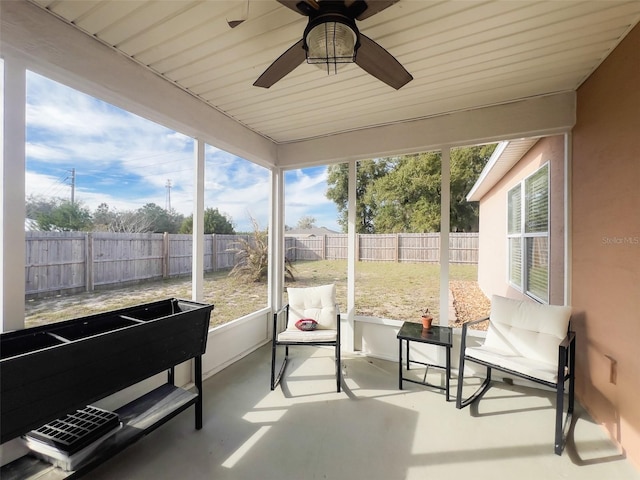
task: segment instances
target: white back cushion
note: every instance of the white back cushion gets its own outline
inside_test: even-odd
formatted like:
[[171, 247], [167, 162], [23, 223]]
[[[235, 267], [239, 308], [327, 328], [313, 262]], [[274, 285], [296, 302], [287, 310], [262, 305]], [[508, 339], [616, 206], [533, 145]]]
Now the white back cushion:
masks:
[[337, 329], [336, 320], [336, 305], [335, 284], [330, 284], [316, 287], [298, 288], [287, 287], [289, 305], [288, 330], [296, 329], [295, 322], [302, 318], [312, 318], [318, 322], [317, 329]]
[[538, 304], [532, 301], [521, 301], [494, 295], [491, 301], [490, 323], [484, 345], [504, 352], [509, 355], [517, 355], [557, 366], [558, 356], [558, 345], [566, 336], [571, 313], [571, 307]]

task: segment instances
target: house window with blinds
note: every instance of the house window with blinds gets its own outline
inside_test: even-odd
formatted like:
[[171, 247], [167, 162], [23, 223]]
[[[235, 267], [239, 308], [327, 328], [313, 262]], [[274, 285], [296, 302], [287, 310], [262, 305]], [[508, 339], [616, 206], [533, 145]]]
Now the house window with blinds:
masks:
[[549, 268], [549, 169], [548, 164], [542, 167], [513, 188], [507, 193], [508, 209], [507, 229], [508, 243], [508, 270], [509, 282], [513, 287], [542, 302], [548, 303]]

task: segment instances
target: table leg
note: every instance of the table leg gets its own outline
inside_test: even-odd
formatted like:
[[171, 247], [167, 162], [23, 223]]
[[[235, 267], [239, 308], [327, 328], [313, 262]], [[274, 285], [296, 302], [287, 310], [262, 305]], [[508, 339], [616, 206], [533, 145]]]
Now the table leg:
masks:
[[195, 426], [197, 430], [202, 429], [203, 421], [203, 403], [202, 380], [202, 358], [199, 354], [198, 356], [194, 357], [194, 379], [195, 385], [198, 391], [198, 395], [197, 400], [195, 404]]
[[399, 363], [398, 361], [399, 369], [398, 373], [399, 381], [399, 390], [402, 390], [403, 386], [402, 379], [403, 375], [402, 368], [403, 370], [402, 357], [402, 339], [399, 339]]
[[406, 362], [407, 370], [411, 369], [410, 368], [410, 363], [409, 359], [410, 355], [410, 343], [408, 339], [406, 341]]
[[451, 373], [450, 352], [451, 349], [448, 345], [446, 348], [446, 401], [449, 401], [450, 395], [450, 379]]

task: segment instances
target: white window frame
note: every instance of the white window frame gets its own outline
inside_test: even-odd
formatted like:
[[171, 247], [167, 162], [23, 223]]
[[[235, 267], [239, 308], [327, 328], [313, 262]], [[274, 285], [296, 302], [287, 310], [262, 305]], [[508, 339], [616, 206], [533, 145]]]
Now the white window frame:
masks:
[[[507, 281], [510, 286], [537, 301], [545, 304], [549, 304], [549, 282], [550, 278], [549, 271], [550, 263], [549, 259], [550, 251], [550, 168], [547, 162], [507, 191]], [[540, 232], [526, 232], [527, 216], [526, 184], [543, 169], [546, 169], [546, 190], [547, 196], [546, 231]], [[528, 289], [530, 272], [528, 257], [527, 240], [533, 238], [546, 238], [547, 244], [546, 261], [547, 277], [545, 294], [543, 298]], [[509, 214], [510, 199], [512, 198], [512, 192], [519, 195], [520, 202], [519, 217], [519, 228], [510, 233], [510, 224], [511, 218]], [[512, 270], [511, 245], [512, 240], [519, 241], [520, 249], [520, 259], [519, 263], [520, 269], [520, 275], [519, 282], [514, 282]]]

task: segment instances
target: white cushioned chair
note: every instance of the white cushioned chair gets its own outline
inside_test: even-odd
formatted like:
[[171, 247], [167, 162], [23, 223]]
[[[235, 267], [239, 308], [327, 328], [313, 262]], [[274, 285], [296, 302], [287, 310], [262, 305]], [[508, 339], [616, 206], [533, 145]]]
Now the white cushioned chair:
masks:
[[[574, 387], [575, 333], [570, 330], [571, 307], [565, 306], [542, 305], [531, 301], [521, 301], [493, 295], [488, 329], [483, 345], [475, 347], [466, 347], [467, 326], [487, 320], [483, 319], [463, 324], [456, 405], [460, 409], [478, 400], [491, 385], [491, 370], [495, 369], [556, 389], [555, 453], [561, 455], [566, 441], [565, 429], [570, 424], [574, 406]], [[469, 361], [486, 366], [486, 378], [476, 392], [466, 399], [462, 398], [465, 362]], [[563, 427], [565, 384], [569, 381], [567, 413]]]
[[[271, 390], [273, 390], [280, 381], [287, 363], [289, 354], [289, 346], [295, 345], [312, 346], [335, 346], [335, 358], [337, 391], [341, 392], [340, 341], [340, 314], [335, 298], [335, 285], [331, 284], [316, 287], [298, 288], [288, 287], [288, 303], [274, 314], [273, 323], [272, 357], [271, 374]], [[317, 322], [314, 330], [305, 331], [298, 328], [295, 324], [302, 319], [311, 319]], [[276, 350], [278, 346], [285, 346], [285, 357], [276, 376]]]

